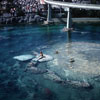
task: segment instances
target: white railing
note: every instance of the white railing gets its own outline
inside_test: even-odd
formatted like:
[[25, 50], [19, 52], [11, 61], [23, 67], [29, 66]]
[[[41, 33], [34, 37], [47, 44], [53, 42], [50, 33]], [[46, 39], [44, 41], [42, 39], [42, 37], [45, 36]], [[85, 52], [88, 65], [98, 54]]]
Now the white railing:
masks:
[[66, 2], [56, 1], [44, 0], [44, 2], [52, 5], [56, 5], [64, 7], [75, 8], [88, 9], [96, 10], [100, 10], [100, 5], [94, 4], [82, 4], [72, 3]]

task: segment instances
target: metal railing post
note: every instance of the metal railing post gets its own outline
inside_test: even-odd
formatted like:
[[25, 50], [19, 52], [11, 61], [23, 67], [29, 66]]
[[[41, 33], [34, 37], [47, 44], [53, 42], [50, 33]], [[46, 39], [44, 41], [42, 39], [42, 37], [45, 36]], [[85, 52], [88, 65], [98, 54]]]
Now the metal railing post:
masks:
[[67, 8], [67, 27], [66, 25], [67, 29], [70, 29], [72, 24], [71, 13], [70, 12], [70, 8]]
[[50, 22], [51, 20], [51, 6], [52, 5], [48, 4], [48, 10], [47, 21]]

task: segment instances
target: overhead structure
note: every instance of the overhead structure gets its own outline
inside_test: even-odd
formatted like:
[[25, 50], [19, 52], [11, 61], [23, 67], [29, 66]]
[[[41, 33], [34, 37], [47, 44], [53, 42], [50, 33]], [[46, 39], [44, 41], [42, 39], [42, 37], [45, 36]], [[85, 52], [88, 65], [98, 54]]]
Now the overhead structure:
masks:
[[86, 9], [96, 10], [100, 10], [100, 5], [94, 4], [84, 4], [72, 3], [66, 2], [56, 1], [44, 0], [44, 2], [48, 4], [48, 11], [47, 22], [50, 22], [51, 20], [51, 5], [55, 5], [67, 8], [67, 24], [65, 30], [68, 31], [72, 29], [71, 26], [72, 22], [71, 18], [71, 14], [70, 9], [73, 8]]

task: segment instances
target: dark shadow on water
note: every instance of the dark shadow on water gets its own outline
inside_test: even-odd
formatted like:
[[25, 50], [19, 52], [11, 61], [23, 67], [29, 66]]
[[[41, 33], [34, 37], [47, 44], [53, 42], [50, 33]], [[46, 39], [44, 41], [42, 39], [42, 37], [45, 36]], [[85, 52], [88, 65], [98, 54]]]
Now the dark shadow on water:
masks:
[[67, 42], [70, 43], [71, 41], [71, 31], [68, 31], [67, 34]]

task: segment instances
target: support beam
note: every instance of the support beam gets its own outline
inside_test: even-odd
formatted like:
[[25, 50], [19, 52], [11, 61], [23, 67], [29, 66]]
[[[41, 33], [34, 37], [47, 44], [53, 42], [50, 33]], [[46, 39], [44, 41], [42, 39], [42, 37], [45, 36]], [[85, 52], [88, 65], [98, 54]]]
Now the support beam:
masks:
[[53, 24], [53, 22], [51, 18], [51, 6], [52, 5], [48, 4], [48, 10], [47, 19], [48, 20], [44, 21], [44, 25]]
[[50, 22], [51, 20], [51, 6], [52, 5], [48, 4], [48, 10], [47, 21]]
[[67, 27], [66, 25], [67, 30], [72, 30], [72, 22], [71, 9], [69, 8], [67, 8]]
[[77, 4], [79, 3], [74, 3], [64, 2], [60, 1], [62, 2], [58, 1], [48, 0], [44, 0], [44, 2], [48, 3], [48, 4], [60, 6], [65, 7], [73, 8], [77, 8], [81, 9], [79, 8], [83, 9], [87, 9], [96, 10], [100, 10], [100, 5], [92, 4], [79, 4], [81, 3]]
[[70, 16], [70, 8], [67, 8], [67, 24], [66, 28], [69, 29], [71, 27], [70, 20], [71, 19]]
[[72, 27], [72, 22], [71, 11], [70, 10], [72, 9], [68, 8], [67, 9], [67, 22], [66, 27], [64, 27], [63, 31], [69, 31], [73, 30]]

